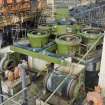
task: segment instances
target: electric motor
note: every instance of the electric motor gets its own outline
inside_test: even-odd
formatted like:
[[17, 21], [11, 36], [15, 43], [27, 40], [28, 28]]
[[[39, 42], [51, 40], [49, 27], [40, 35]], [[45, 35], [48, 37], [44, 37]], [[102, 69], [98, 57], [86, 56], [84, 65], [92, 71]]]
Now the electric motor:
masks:
[[78, 79], [74, 76], [68, 76], [68, 78], [66, 74], [59, 71], [55, 71], [50, 74], [46, 76], [44, 84], [47, 90], [51, 92], [54, 92], [59, 85], [60, 85], [59, 89], [56, 91], [56, 95], [57, 94], [60, 96], [67, 97], [65, 98], [70, 98], [70, 99], [74, 97], [72, 96], [74, 96], [78, 81]]

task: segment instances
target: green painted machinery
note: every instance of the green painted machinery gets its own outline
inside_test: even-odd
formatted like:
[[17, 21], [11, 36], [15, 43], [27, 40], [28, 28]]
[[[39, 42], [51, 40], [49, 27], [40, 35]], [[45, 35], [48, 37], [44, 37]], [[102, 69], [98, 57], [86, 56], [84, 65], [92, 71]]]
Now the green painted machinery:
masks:
[[80, 48], [80, 44], [81, 40], [79, 37], [72, 35], [66, 35], [62, 36], [56, 39], [57, 48], [57, 52], [58, 54], [63, 56], [74, 55], [78, 52]]
[[48, 42], [49, 35], [48, 34], [46, 31], [41, 31], [35, 30], [28, 33], [28, 38], [31, 45], [31, 47], [36, 48], [41, 48], [45, 46]]
[[62, 35], [66, 33], [67, 33], [67, 28], [69, 28], [65, 25], [51, 25], [53, 26], [49, 26], [49, 30], [50, 34], [55, 35], [57, 37]]
[[[83, 43], [89, 47], [93, 45], [94, 45], [94, 44], [98, 39], [98, 38], [102, 36], [104, 32], [100, 29], [94, 28], [85, 28], [87, 29], [83, 29], [82, 32], [81, 36], [83, 40]], [[95, 45], [97, 46], [102, 44], [102, 42], [103, 38]]]
[[56, 26], [56, 30], [57, 34], [61, 35], [66, 33], [67, 31], [67, 26], [65, 25], [56, 25], [55, 28]]

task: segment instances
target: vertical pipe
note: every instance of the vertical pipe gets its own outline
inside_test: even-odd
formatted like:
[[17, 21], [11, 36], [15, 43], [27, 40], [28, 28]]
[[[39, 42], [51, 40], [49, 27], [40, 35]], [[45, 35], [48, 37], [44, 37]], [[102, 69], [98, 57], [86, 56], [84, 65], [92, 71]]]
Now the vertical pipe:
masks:
[[[26, 87], [26, 71], [25, 73], [27, 66], [24, 61], [23, 63], [18, 65], [18, 67], [19, 67], [21, 71], [21, 75], [22, 85], [22, 89], [25, 89]], [[24, 90], [23, 93], [23, 105], [27, 105], [27, 90]]]
[[[104, 37], [103, 48], [102, 54], [101, 65], [99, 77], [99, 86], [101, 87], [103, 96], [105, 96], [105, 36]], [[105, 34], [105, 33], [104, 31], [104, 36]]]
[[[1, 85], [2, 73], [0, 73], [0, 94], [2, 94], [2, 85]], [[0, 95], [0, 104], [3, 103], [3, 96]]]
[[[2, 94], [2, 87], [1, 82], [2, 78], [3, 68], [4, 63], [8, 56], [8, 54], [5, 54], [3, 58], [1, 59], [0, 64], [0, 94]], [[0, 96], [0, 103], [4, 102], [3, 101], [3, 96]]]

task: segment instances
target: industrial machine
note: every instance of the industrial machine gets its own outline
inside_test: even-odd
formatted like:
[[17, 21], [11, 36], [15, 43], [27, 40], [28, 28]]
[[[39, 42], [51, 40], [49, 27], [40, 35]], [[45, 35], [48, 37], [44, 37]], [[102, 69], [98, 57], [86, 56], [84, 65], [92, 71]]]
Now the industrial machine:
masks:
[[28, 37], [32, 47], [35, 48], [41, 48], [44, 47], [48, 42], [48, 38], [49, 36], [46, 31], [45, 33], [42, 29], [42, 32], [35, 30], [37, 31], [33, 31], [28, 34]]
[[[75, 100], [79, 98], [79, 94], [83, 95], [82, 89], [84, 88], [84, 67], [83, 65], [71, 64], [71, 67], [63, 66], [61, 66], [57, 68], [56, 67], [54, 71], [53, 69], [53, 72], [48, 74], [45, 79], [44, 81], [45, 81], [44, 83], [45, 87], [48, 91], [53, 92], [56, 90], [56, 94], [54, 94], [62, 97], [66, 97], [63, 99], [66, 105], [70, 104], [73, 104], [73, 100]], [[52, 103], [52, 104], [56, 105], [57, 104], [56, 101], [59, 97], [60, 98], [59, 96], [55, 101], [56, 102], [51, 101]], [[65, 99], [68, 99], [68, 104], [66, 103]], [[74, 68], [77, 66], [78, 66], [78, 69]], [[62, 103], [61, 105], [63, 105], [64, 103], [63, 104], [61, 100], [61, 104]], [[50, 103], [50, 101], [48, 102]]]
[[[73, 105], [80, 104], [81, 99], [83, 101], [86, 96], [86, 93], [91, 90], [94, 90], [94, 88], [98, 83], [98, 74], [100, 70], [101, 57], [102, 49], [102, 43], [104, 34], [104, 30], [101, 28], [97, 28], [90, 26], [91, 20], [90, 20], [88, 25], [83, 24], [86, 22], [88, 23], [88, 20], [84, 21], [84, 23], [80, 23], [83, 21], [80, 21], [81, 17], [79, 17], [83, 8], [90, 8], [89, 6], [77, 7], [71, 10], [71, 19], [62, 19], [62, 15], [60, 18], [62, 20], [56, 19], [53, 21], [46, 21], [46, 24], [41, 25], [39, 23], [42, 12], [44, 13], [42, 10], [46, 8], [42, 5], [44, 1], [37, 0], [38, 6], [35, 10], [38, 12], [32, 12], [31, 9], [30, 0], [26, 0], [18, 2], [15, 7], [14, 1], [5, 6], [6, 11], [8, 6], [9, 11], [4, 12], [6, 17], [6, 15], [12, 13], [15, 15], [19, 14], [16, 12], [19, 11], [21, 15], [16, 23], [9, 25], [11, 26], [5, 28], [3, 27], [0, 32], [0, 47], [4, 47], [8, 45], [13, 45], [9, 48], [13, 53], [5, 53], [7, 54], [0, 53], [0, 68], [3, 78], [0, 78], [3, 82], [3, 91], [9, 80], [9, 89], [8, 94], [13, 95], [19, 91], [19, 89], [24, 89], [23, 95], [24, 104], [28, 103], [30, 104], [30, 96], [33, 100], [34, 97], [34, 104], [38, 105], [42, 104], [49, 105]], [[82, 15], [82, 17], [87, 17], [88, 14]], [[30, 88], [32, 88], [32, 92], [30, 92]], [[76, 15], [75, 11], [79, 12]], [[33, 17], [26, 17], [31, 15]]]
[[[27, 33], [27, 37], [25, 38], [29, 41], [25, 42], [21, 42], [19, 39], [17, 43], [16, 41], [13, 46], [12, 45], [10, 49], [14, 51], [13, 56], [13, 60], [10, 58], [12, 58], [10, 55], [8, 63], [6, 59], [3, 65], [3, 69], [6, 73], [7, 78], [9, 81], [18, 81], [19, 77], [19, 70], [17, 67], [18, 64], [21, 59], [25, 59], [28, 65], [28, 76], [30, 76], [32, 82], [33, 81], [37, 81], [36, 87], [37, 86], [38, 87], [38, 91], [36, 93], [36, 89], [34, 90], [35, 94], [34, 93], [35, 97], [42, 90], [46, 91], [43, 93], [42, 91], [41, 96], [41, 98], [37, 97], [36, 102], [37, 100], [42, 101], [44, 101], [50, 104], [56, 105], [60, 102], [61, 103], [63, 103], [60, 105], [71, 105], [75, 103], [79, 100], [81, 100], [81, 96], [84, 97], [85, 95], [85, 87], [87, 91], [94, 88], [97, 85], [99, 68], [100, 68], [101, 50], [103, 34], [103, 30], [97, 29], [87, 28], [89, 29], [83, 29], [77, 33], [73, 34], [73, 32], [67, 32], [64, 34], [60, 35], [58, 31], [56, 30], [54, 26], [53, 26], [55, 30], [54, 31], [55, 38], [51, 39], [51, 33], [49, 33], [50, 28], [46, 28], [45, 30], [42, 28], [32, 30]], [[16, 63], [15, 65], [12, 70], [11, 72], [11, 67], [12, 65], [13, 67], [14, 63]], [[53, 97], [50, 100], [49, 97], [54, 93]], [[17, 58], [14, 54], [18, 52], [18, 56]], [[15, 85], [14, 89], [21, 85], [17, 84], [19, 85]], [[85, 52], [86, 53], [88, 52], [85, 57], [84, 56]], [[15, 76], [15, 80], [13, 79], [14, 75]], [[57, 32], [58, 34], [57, 38], [56, 36]], [[19, 55], [23, 55], [20, 58]], [[94, 47], [91, 49], [92, 45]], [[18, 58], [18, 61], [15, 59]], [[84, 52], [83, 48], [85, 48]], [[2, 61], [1, 59], [1, 63], [2, 65]], [[59, 101], [56, 100], [61, 100], [58, 102]], [[94, 52], [94, 57], [93, 55]], [[91, 82], [90, 80], [91, 77]], [[97, 82], [96, 80], [97, 77]], [[44, 84], [43, 82], [44, 79]]]
[[[19, 53], [24, 54], [28, 57], [28, 62], [30, 70], [31, 71], [35, 73], [36, 78], [35, 80], [39, 81], [37, 78], [41, 76], [42, 77], [46, 77], [44, 82], [44, 86], [42, 85], [41, 84], [40, 90], [44, 88], [46, 89], [46, 93], [42, 95], [40, 101], [45, 101], [51, 93], [55, 92], [54, 97], [47, 102], [50, 104], [56, 105], [59, 103], [56, 101], [52, 101], [62, 99], [64, 103], [62, 105], [65, 103], [65, 105], [71, 104], [81, 98], [77, 95], [80, 94], [84, 94], [84, 91], [83, 91], [86, 85], [86, 89], [91, 86], [91, 83], [86, 83], [89, 82], [90, 74], [92, 75], [92, 79], [95, 72], [96, 73], [99, 68], [100, 61], [101, 57], [101, 47], [97, 49], [97, 46], [99, 46], [102, 44], [101, 41], [98, 41], [98, 44], [95, 45], [95, 49], [88, 53], [98, 52], [93, 56], [87, 55], [81, 62], [81, 54], [85, 52], [80, 53], [82, 51], [83, 45], [82, 43], [85, 42], [84, 44], [86, 44], [85, 48], [88, 49], [84, 52], [89, 51], [87, 50], [91, 48], [90, 44], [93, 45], [99, 39], [100, 35], [99, 34], [103, 31], [101, 31], [97, 33], [96, 31], [97, 38], [93, 39], [90, 38], [90, 40], [84, 41], [84, 34], [86, 34], [85, 29], [80, 35], [80, 33], [77, 35], [71, 34], [67, 35], [68, 33], [57, 38], [54, 40], [53, 38], [52, 42], [49, 42], [50, 38], [48, 31], [44, 31], [44, 32], [40, 30], [32, 30], [32, 31], [28, 33], [28, 35], [29, 43], [17, 43], [13, 46], [10, 48], [14, 51]], [[75, 66], [72, 66], [72, 62], [76, 62], [75, 63], [79, 62], [87, 67], [86, 68], [85, 70], [84, 67], [79, 71], [77, 70], [83, 66], [78, 67], [78, 64], [75, 64]], [[60, 84], [64, 79], [64, 82], [57, 91], [55, 91]], [[92, 30], [92, 33], [89, 31], [88, 35], [93, 34], [93, 35], [90, 36], [95, 36], [94, 35]], [[96, 84], [92, 84], [93, 85], [92, 87], [93, 89]], [[59, 68], [56, 68], [56, 64], [58, 64], [57, 67]], [[93, 80], [92, 83], [96, 82]], [[46, 70], [46, 67], [47, 65], [47, 69], [49, 70]], [[81, 89], [82, 87], [82, 92], [80, 91]], [[48, 73], [46, 76], [46, 72]], [[102, 36], [101, 39], [99, 40], [102, 40]], [[48, 66], [50, 64], [49, 63], [52, 65]], [[71, 73], [70, 74], [70, 75], [67, 74]], [[67, 78], [67, 79], [64, 78], [68, 77]], [[86, 78], [86, 79], [83, 78], [87, 77]], [[41, 82], [43, 80], [42, 78]], [[56, 98], [56, 99], [54, 98], [55, 96]], [[63, 102], [61, 101], [60, 101], [61, 103]], [[83, 81], [86, 80], [85, 82]], [[62, 49], [63, 47], [63, 51]], [[70, 68], [70, 72], [69, 70]], [[76, 71], [76, 75], [75, 73]], [[86, 72], [86, 76], [85, 74]], [[66, 101], [65, 99], [66, 97]]]
[[[0, 69], [2, 73], [0, 74], [2, 78], [1, 81], [2, 86], [2, 90], [4, 94], [8, 94], [8, 97], [10, 94], [10, 96], [15, 94], [19, 91], [21, 90], [21, 78], [20, 80], [21, 75], [21, 71], [18, 67], [18, 65], [20, 61], [20, 60], [25, 59], [25, 57], [21, 55], [11, 52], [7, 52], [9, 53], [0, 53]], [[30, 83], [29, 78], [30, 77], [26, 77], [27, 81], [29, 81], [28, 84]]]
[[79, 53], [80, 49], [80, 45], [81, 39], [77, 37], [74, 35], [65, 35], [63, 36], [62, 36], [57, 39], [56, 40], [57, 48], [57, 52], [59, 55], [68, 56], [72, 56], [76, 54], [77, 53]]

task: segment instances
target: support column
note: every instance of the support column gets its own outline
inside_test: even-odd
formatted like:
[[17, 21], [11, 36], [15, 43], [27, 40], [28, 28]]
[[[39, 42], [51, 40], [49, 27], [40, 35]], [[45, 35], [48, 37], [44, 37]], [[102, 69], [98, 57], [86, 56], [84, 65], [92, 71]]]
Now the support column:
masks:
[[99, 76], [99, 86], [101, 87], [103, 96], [105, 96], [105, 31], [104, 33], [104, 37], [103, 48], [102, 55], [101, 66]]

